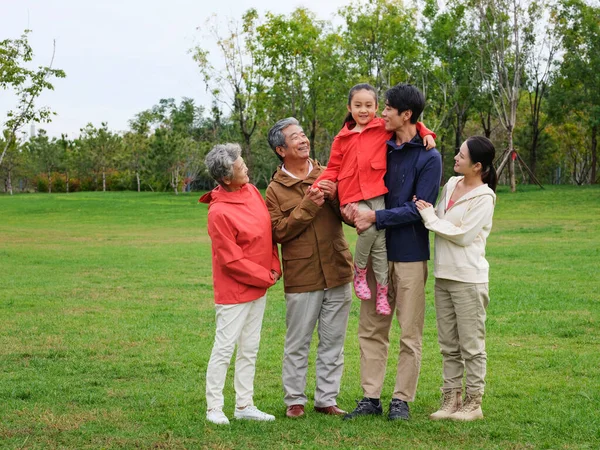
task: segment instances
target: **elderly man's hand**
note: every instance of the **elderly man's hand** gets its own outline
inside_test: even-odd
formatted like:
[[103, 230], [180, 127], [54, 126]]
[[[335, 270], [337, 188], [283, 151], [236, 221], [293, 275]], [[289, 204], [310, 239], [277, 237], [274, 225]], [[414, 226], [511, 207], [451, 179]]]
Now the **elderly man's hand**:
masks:
[[319, 189], [310, 187], [307, 191], [307, 192], [305, 196], [306, 198], [314, 203], [319, 207], [323, 205], [325, 201], [325, 197], [323, 192]]
[[337, 183], [333, 182], [329, 180], [323, 180], [319, 182], [317, 186], [322, 190], [326, 199], [332, 201], [336, 199], [337, 195]]
[[354, 222], [355, 216], [358, 211], [358, 206], [356, 202], [352, 202], [347, 204], [340, 208], [340, 211], [344, 222], [350, 225], [354, 225]]
[[354, 221], [358, 234], [360, 234], [368, 229], [372, 224], [376, 222], [376, 215], [375, 211], [369, 210], [360, 210], [356, 212]]

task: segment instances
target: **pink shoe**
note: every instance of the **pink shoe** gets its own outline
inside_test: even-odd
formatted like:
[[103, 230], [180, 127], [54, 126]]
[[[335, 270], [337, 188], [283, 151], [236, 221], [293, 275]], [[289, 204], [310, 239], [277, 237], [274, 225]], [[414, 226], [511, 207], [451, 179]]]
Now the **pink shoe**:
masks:
[[391, 314], [391, 309], [387, 298], [388, 294], [388, 285], [382, 285], [377, 283], [376, 308], [376, 313], [380, 315], [387, 315]]
[[364, 301], [371, 299], [371, 292], [368, 286], [366, 279], [367, 268], [362, 269], [355, 265], [354, 266], [354, 286], [355, 292], [358, 298]]

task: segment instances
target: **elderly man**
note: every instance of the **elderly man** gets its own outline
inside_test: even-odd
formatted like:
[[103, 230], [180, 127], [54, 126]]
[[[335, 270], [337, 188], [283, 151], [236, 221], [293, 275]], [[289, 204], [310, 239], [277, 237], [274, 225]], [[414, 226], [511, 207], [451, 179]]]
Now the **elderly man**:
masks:
[[[416, 129], [417, 120], [425, 106], [425, 98], [417, 88], [408, 84], [398, 84], [386, 92], [385, 108], [382, 112], [386, 130], [393, 134], [388, 142], [386, 185], [388, 192], [385, 202], [386, 208], [378, 211], [343, 211], [353, 218], [358, 232], [363, 232], [374, 224], [378, 230], [385, 229], [389, 264], [389, 287], [388, 298], [391, 308], [395, 309], [401, 331], [400, 346], [395, 386], [388, 413], [389, 420], [409, 420], [409, 402], [414, 401], [420, 369], [425, 307], [425, 285], [427, 278], [427, 261], [430, 256], [429, 237], [413, 199], [422, 199], [434, 204], [438, 194], [442, 168], [440, 155], [435, 149], [427, 151]], [[364, 301], [361, 305], [358, 333], [361, 357], [361, 380], [364, 396], [352, 413], [346, 415], [344, 419], [352, 419], [358, 416], [383, 414], [380, 399], [388, 357], [389, 335], [393, 315], [383, 316], [376, 314], [375, 301]], [[371, 273], [371, 286], [375, 284]]]
[[271, 147], [282, 162], [267, 189], [266, 202], [271, 218], [273, 239], [281, 245], [284, 273], [284, 283], [286, 302], [286, 333], [283, 362], [283, 376], [284, 400], [287, 407], [286, 416], [292, 418], [303, 416], [307, 397], [305, 393], [308, 358], [312, 335], [317, 323], [319, 340], [316, 362], [316, 387], [314, 397], [314, 407], [316, 412], [333, 415], [346, 414], [336, 405], [343, 368], [344, 358], [343, 347], [351, 304], [352, 258], [343, 233], [336, 193], [336, 184], [330, 181], [321, 181], [317, 187], [312, 185], [325, 168], [309, 158], [310, 143], [295, 117], [279, 120], [269, 131], [268, 139]]

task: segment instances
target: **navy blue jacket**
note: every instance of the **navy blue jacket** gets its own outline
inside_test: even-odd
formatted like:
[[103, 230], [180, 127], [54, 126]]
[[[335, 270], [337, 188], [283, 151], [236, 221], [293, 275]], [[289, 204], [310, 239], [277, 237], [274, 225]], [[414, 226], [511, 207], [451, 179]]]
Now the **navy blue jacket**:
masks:
[[436, 149], [426, 150], [420, 137], [416, 135], [410, 142], [398, 145], [392, 140], [387, 142], [387, 172], [385, 178], [385, 184], [389, 191], [385, 199], [386, 209], [376, 211], [376, 229], [386, 229], [387, 249], [388, 260], [398, 262], [411, 262], [424, 261], [430, 259], [429, 231], [424, 226], [420, 215], [413, 201], [413, 195], [434, 205], [439, 192], [442, 167], [441, 156]]

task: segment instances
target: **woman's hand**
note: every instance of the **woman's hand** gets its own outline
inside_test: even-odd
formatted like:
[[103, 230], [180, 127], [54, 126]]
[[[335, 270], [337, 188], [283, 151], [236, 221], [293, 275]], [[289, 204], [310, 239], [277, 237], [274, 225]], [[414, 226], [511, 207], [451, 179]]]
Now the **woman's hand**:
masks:
[[273, 279], [274, 283], [275, 283], [279, 280], [280, 276], [280, 274], [274, 270], [271, 270], [271, 276]]
[[422, 210], [433, 206], [432, 204], [427, 202], [423, 200], [419, 200], [413, 199], [418, 210]]

